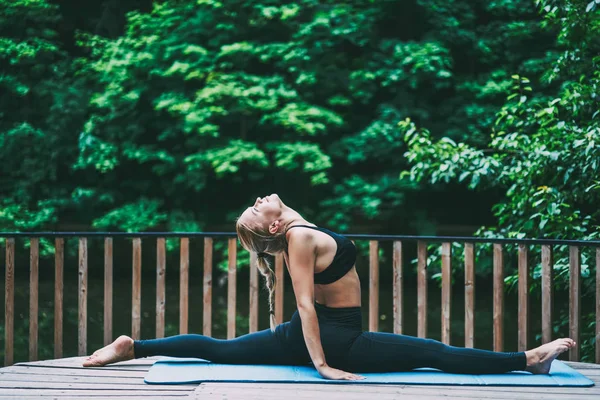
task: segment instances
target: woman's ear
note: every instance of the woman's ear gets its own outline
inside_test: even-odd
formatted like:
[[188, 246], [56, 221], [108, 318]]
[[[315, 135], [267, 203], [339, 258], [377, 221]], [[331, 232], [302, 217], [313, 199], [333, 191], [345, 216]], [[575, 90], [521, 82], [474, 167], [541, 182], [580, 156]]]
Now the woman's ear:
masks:
[[280, 226], [280, 222], [279, 220], [275, 220], [270, 224], [268, 229], [270, 234], [274, 234], [278, 233]]

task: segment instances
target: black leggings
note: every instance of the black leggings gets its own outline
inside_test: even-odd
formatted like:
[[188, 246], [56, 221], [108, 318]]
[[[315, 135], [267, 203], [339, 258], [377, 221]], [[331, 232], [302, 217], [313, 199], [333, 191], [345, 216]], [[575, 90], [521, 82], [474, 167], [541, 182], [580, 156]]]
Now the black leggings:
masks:
[[[361, 326], [362, 320], [360, 308], [330, 308], [316, 304], [322, 344], [328, 365], [351, 372], [380, 372], [409, 371], [416, 368], [429, 367], [453, 373], [485, 374], [524, 370], [526, 366], [525, 352], [499, 352], [450, 346], [434, 340], [387, 333], [363, 332]], [[311, 361], [303, 338], [300, 317], [296, 311], [290, 322], [279, 325], [274, 332], [267, 330], [245, 335], [231, 340], [214, 339], [206, 336], [192, 334], [180, 335], [160, 339], [134, 341], [134, 352], [136, 358], [160, 355], [165, 356], [202, 358], [216, 363], [245, 364], [308, 365]]]

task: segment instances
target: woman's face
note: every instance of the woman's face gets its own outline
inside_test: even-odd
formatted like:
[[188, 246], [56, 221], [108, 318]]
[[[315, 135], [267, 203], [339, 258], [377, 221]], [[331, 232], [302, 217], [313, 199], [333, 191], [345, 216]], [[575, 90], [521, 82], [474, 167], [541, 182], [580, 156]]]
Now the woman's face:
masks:
[[273, 194], [263, 197], [258, 197], [252, 206], [248, 207], [242, 214], [240, 217], [244, 222], [250, 226], [256, 226], [264, 230], [268, 229], [269, 225], [271, 224], [280, 217], [283, 209], [283, 204], [282, 202], [277, 194]]

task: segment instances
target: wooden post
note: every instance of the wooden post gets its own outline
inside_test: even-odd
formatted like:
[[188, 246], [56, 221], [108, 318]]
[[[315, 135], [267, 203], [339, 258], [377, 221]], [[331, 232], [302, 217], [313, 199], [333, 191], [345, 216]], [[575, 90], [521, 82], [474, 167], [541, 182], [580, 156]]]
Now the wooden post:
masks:
[[156, 329], [155, 334], [156, 338], [163, 338], [165, 333], [165, 300], [166, 260], [166, 248], [165, 238], [157, 238], [157, 261], [156, 291]]
[[452, 252], [451, 243], [442, 243], [442, 291], [441, 298], [442, 302], [441, 307], [441, 330], [442, 328], [441, 336], [442, 342], [449, 345], [451, 337], [451, 258]]
[[569, 337], [575, 341], [576, 345], [569, 350], [569, 361], [580, 361], [580, 333], [581, 311], [580, 305], [581, 273], [581, 267], [580, 269], [581, 259], [579, 249], [577, 246], [569, 246], [570, 251], [569, 280]]
[[465, 243], [464, 247], [465, 279], [464, 283], [465, 287], [465, 347], [474, 348], [474, 331], [475, 287], [475, 268], [474, 243]]
[[212, 271], [213, 239], [206, 236], [204, 239], [204, 265], [203, 288], [203, 334], [206, 336], [211, 336], [212, 332]]
[[259, 280], [257, 262], [257, 256], [255, 252], [251, 252], [250, 257], [250, 265], [249, 272], [250, 270], [249, 311], [249, 332], [252, 333], [258, 331], [258, 308]]
[[30, 238], [30, 301], [29, 324], [29, 361], [37, 361], [38, 357], [38, 315], [39, 293], [39, 238]]
[[132, 281], [132, 338], [135, 340], [139, 340], [141, 335], [141, 244], [141, 238], [134, 238], [132, 242], [133, 249], [132, 266], [132, 274], [133, 272]]
[[552, 306], [553, 300], [552, 291], [553, 269], [553, 258], [551, 245], [542, 245], [542, 252], [541, 256], [542, 262], [541, 288], [542, 292], [542, 344], [552, 341]]
[[378, 332], [379, 308], [379, 266], [378, 251], [379, 247], [377, 241], [370, 241], [370, 252], [369, 289], [369, 330], [372, 332]]
[[79, 238], [79, 301], [78, 346], [78, 355], [83, 356], [87, 354], [87, 280], [88, 266], [87, 243], [87, 238]]
[[113, 242], [112, 238], [105, 238], [104, 245], [104, 336], [103, 341], [105, 346], [109, 344], [113, 341], [112, 335], [113, 301]]
[[179, 334], [188, 334], [188, 308], [189, 300], [188, 302], [189, 288], [189, 238], [180, 238], [180, 286], [179, 307], [180, 311], [179, 318]]
[[275, 317], [277, 325], [283, 322], [283, 307], [284, 281], [284, 264], [283, 255], [280, 253], [275, 256], [275, 280], [276, 284], [275, 291]]
[[402, 327], [403, 320], [402, 316], [403, 282], [402, 259], [402, 241], [394, 241], [393, 248], [393, 332], [396, 334], [402, 334], [403, 326]]
[[418, 253], [417, 276], [417, 293], [418, 297], [417, 301], [418, 317], [418, 325], [417, 329], [418, 333], [418, 337], [424, 338], [427, 337], [427, 262], [427, 244], [422, 241], [418, 241], [418, 247], [417, 251]]
[[15, 238], [6, 238], [6, 258], [5, 281], [5, 353], [4, 365], [9, 366], [13, 364], [14, 358], [14, 270], [15, 266], [14, 264]]
[[227, 338], [231, 339], [236, 337], [236, 299], [237, 289], [236, 291], [237, 283], [237, 238], [230, 238], [228, 241], [228, 285], [227, 316]]
[[530, 275], [528, 263], [528, 247], [524, 244], [519, 244], [518, 263], [518, 302], [519, 306], [518, 317], [518, 351], [524, 351], [528, 350], [529, 314], [529, 302], [528, 298], [529, 292], [529, 275]]
[[493, 333], [494, 351], [500, 352], [503, 351], [503, 332], [504, 286], [504, 276], [503, 249], [501, 244], [494, 244], [493, 271], [493, 296], [494, 300], [493, 305]]
[[596, 364], [600, 364], [600, 248], [596, 248], [596, 322], [595, 327], [596, 331], [595, 340], [595, 360]]
[[54, 359], [63, 358], [63, 306], [64, 278], [64, 238], [55, 238], [55, 279], [54, 302]]

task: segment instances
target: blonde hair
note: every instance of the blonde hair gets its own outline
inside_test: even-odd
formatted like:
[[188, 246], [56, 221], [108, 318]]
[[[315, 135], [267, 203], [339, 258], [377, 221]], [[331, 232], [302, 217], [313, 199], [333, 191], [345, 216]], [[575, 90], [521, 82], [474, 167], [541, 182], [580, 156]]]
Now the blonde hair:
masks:
[[270, 317], [270, 328], [274, 332], [276, 324], [274, 309], [274, 301], [276, 282], [274, 273], [264, 253], [279, 253], [286, 250], [287, 245], [284, 233], [271, 234], [268, 230], [250, 226], [246, 223], [241, 222], [238, 217], [236, 224], [236, 229], [238, 237], [242, 245], [246, 250], [257, 253], [257, 266], [260, 273], [264, 276], [269, 294], [268, 298]]

